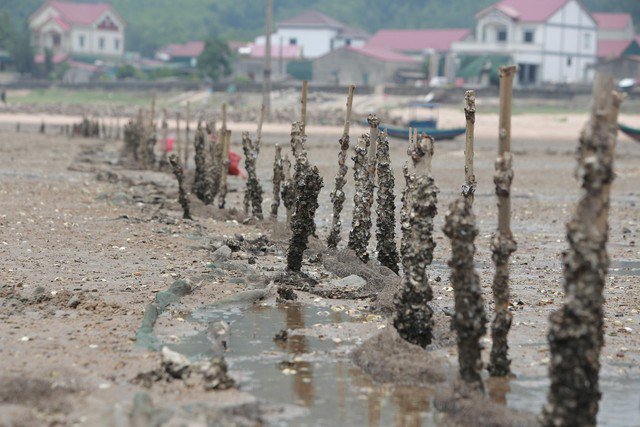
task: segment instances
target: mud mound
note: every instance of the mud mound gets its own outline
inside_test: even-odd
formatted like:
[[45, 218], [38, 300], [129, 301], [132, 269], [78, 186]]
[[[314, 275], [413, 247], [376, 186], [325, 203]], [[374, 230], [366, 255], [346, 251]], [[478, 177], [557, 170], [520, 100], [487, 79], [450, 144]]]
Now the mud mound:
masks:
[[19, 405], [37, 409], [39, 411], [48, 413], [59, 412], [66, 412], [69, 408], [67, 397], [76, 391], [76, 387], [64, 381], [53, 382], [38, 378], [18, 377], [0, 377], [0, 406], [9, 405]]
[[399, 336], [395, 328], [388, 326], [382, 332], [366, 341], [358, 348], [352, 352], [352, 360], [376, 381], [407, 385], [430, 385], [446, 381], [448, 377], [454, 374], [454, 370], [446, 360], [418, 346], [408, 343]]
[[473, 425], [477, 427], [505, 427], [509, 426], [520, 427], [538, 426], [537, 417], [533, 414], [514, 410], [506, 407], [505, 405], [494, 402], [484, 395], [478, 394], [469, 395], [462, 397], [458, 391], [447, 390], [438, 394], [434, 400], [434, 407], [439, 412], [437, 416], [438, 421], [438, 425], [455, 427], [469, 424], [469, 420], [473, 419]]
[[373, 260], [366, 264], [361, 261], [352, 250], [345, 249], [337, 251], [326, 251], [323, 255], [323, 265], [325, 269], [341, 278], [353, 275], [359, 276], [366, 280], [367, 284], [360, 290], [364, 294], [378, 294], [386, 288], [390, 286], [396, 289], [400, 286], [400, 278], [392, 270], [378, 264]]

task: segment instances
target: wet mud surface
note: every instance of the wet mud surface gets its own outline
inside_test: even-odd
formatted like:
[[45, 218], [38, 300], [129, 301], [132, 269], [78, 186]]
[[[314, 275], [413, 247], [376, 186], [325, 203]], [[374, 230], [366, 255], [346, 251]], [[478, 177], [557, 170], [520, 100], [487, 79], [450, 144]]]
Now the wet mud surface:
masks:
[[[400, 373], [380, 375], [354, 361], [353, 350], [382, 333], [389, 333], [389, 306], [400, 279], [382, 267], [355, 267], [337, 253], [324, 253], [319, 241], [312, 239], [303, 259], [302, 272], [323, 285], [358, 274], [367, 282], [356, 299], [332, 299], [296, 290], [297, 301], [278, 302], [274, 280], [284, 272], [288, 234], [280, 224], [247, 220], [241, 214], [243, 181], [230, 176], [226, 212], [190, 198], [193, 221], [183, 220], [174, 177], [167, 173], [125, 169], [115, 164], [120, 146], [100, 141], [0, 132], [0, 390], [0, 420], [18, 425], [151, 425], [151, 420], [191, 421], [206, 420], [214, 425], [447, 425], [432, 383], [393, 385]], [[549, 314], [562, 303], [561, 252], [566, 249], [564, 226], [577, 199], [573, 151], [577, 142], [518, 139], [514, 128], [513, 234], [519, 245], [511, 263], [511, 311], [514, 316], [509, 342], [514, 380], [495, 381], [483, 373], [487, 394], [493, 403], [536, 414], [546, 400], [549, 354], [546, 338]], [[600, 425], [629, 426], [640, 420], [640, 292], [636, 284], [640, 269], [638, 202], [640, 145], [625, 141], [618, 145], [610, 224], [610, 272], [605, 288], [605, 345], [602, 352]], [[137, 334], [145, 319], [145, 309], [178, 279], [188, 280], [190, 290], [159, 313], [149, 332], [161, 343], [196, 360], [213, 351], [207, 333], [210, 322], [229, 322], [228, 348], [224, 355], [236, 387], [213, 392], [179, 381], [141, 386], [132, 379], [159, 366], [159, 353], [137, 345]], [[453, 383], [457, 364], [455, 338], [449, 327], [454, 298], [447, 265], [451, 246], [442, 231], [443, 215], [436, 216], [434, 261], [428, 269], [434, 294], [435, 345], [421, 351], [442, 361], [446, 389]], [[479, 231], [475, 263], [488, 313], [492, 311], [490, 238], [496, 226], [492, 176], [496, 142], [480, 139], [476, 148], [477, 188], [474, 207]], [[440, 189], [437, 209], [442, 213], [458, 194], [463, 177], [464, 140], [436, 144], [432, 171]], [[331, 183], [336, 171], [336, 140], [310, 135], [306, 147], [325, 182]], [[290, 136], [265, 134], [256, 170], [265, 194], [263, 209], [269, 206], [275, 142], [285, 147]], [[331, 224], [330, 187], [321, 191], [316, 221], [320, 242], [326, 240]], [[353, 176], [347, 177], [341, 248], [346, 244], [353, 206]], [[396, 182], [401, 184], [405, 145], [392, 139], [390, 154]], [[223, 259], [214, 259], [214, 252], [226, 244], [232, 251]], [[485, 335], [482, 356], [486, 364], [491, 343]], [[232, 150], [239, 152], [241, 141], [233, 139]], [[287, 340], [273, 340], [285, 328]], [[365, 294], [382, 289], [376, 300]]]

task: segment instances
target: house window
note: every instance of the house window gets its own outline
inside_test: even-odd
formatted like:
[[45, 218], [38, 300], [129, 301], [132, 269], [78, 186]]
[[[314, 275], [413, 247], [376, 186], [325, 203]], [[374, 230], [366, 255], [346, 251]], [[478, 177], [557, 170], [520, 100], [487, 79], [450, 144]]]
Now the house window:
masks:
[[500, 42], [506, 42], [507, 40], [507, 31], [506, 29], [502, 29], [497, 31], [497, 41]]
[[120, 40], [119, 38], [115, 38], [114, 41], [114, 48], [116, 51], [120, 50]]
[[78, 40], [80, 48], [84, 48], [85, 44], [85, 37], [84, 35], [80, 35]]
[[99, 48], [100, 50], [104, 50], [105, 45], [105, 41], [104, 37], [100, 37], [99, 40]]
[[591, 49], [591, 35], [590, 33], [586, 33], [584, 34], [583, 43], [584, 49]]
[[290, 38], [289, 41], [289, 45], [297, 45], [297, 38]]
[[61, 38], [60, 34], [54, 33], [52, 36], [52, 42], [54, 47], [59, 47], [61, 43]]
[[568, 56], [570, 57], [567, 57], [567, 61], [566, 62], [568, 67], [572, 66], [572, 57]]
[[351, 46], [351, 39], [346, 39], [345, 41], [345, 45], [347, 46]]
[[524, 32], [524, 42], [527, 43], [534, 43], [534, 31], [530, 30]]

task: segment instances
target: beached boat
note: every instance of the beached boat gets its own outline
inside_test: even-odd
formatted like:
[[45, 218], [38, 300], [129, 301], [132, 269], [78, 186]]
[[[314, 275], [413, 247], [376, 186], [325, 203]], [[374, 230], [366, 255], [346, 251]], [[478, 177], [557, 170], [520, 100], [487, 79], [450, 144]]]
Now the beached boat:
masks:
[[628, 136], [637, 141], [640, 142], [640, 128], [635, 128], [624, 125], [619, 123], [619, 129]]
[[[390, 137], [400, 138], [405, 140], [409, 138], [409, 129], [412, 129], [419, 134], [426, 134], [434, 138], [434, 140], [449, 140], [465, 133], [465, 127], [453, 128], [438, 128], [438, 120], [439, 104], [430, 102], [417, 101], [410, 104], [414, 109], [414, 119], [409, 121], [405, 126], [392, 126], [382, 123], [379, 127], [381, 131], [386, 131]], [[417, 112], [420, 108], [429, 112], [429, 117], [420, 119], [417, 119]]]

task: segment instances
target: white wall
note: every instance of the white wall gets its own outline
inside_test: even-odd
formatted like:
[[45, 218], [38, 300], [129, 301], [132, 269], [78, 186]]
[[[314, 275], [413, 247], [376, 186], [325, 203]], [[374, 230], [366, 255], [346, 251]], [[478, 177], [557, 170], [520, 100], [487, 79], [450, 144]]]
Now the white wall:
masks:
[[597, 31], [595, 22], [579, 5], [576, 1], [572, 0], [550, 18], [544, 28], [544, 52], [542, 76], [544, 81], [559, 83], [573, 83], [586, 81], [590, 78], [589, 67], [596, 63], [597, 39]]
[[[275, 33], [272, 34], [271, 41], [272, 45], [279, 44], [289, 45], [291, 39], [296, 39], [298, 45], [303, 47], [303, 56], [307, 58], [315, 58], [323, 55], [327, 53], [331, 50], [331, 42], [336, 36], [338, 32], [334, 29], [326, 29], [288, 28], [279, 28]], [[265, 36], [260, 36], [255, 39], [255, 43], [261, 45], [265, 44]]]

